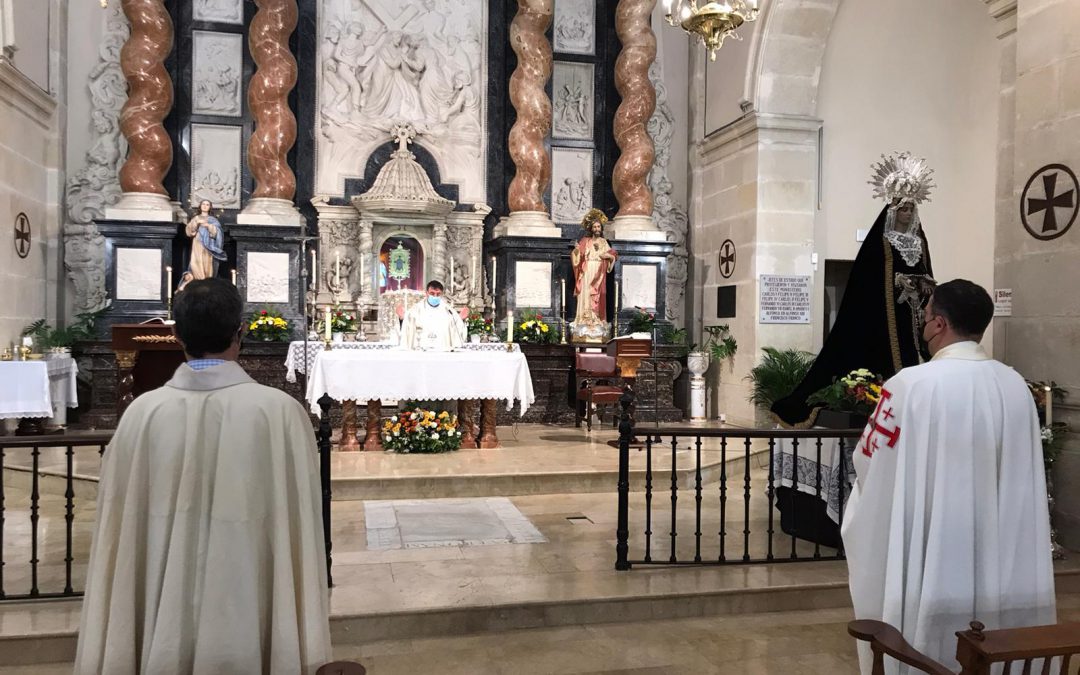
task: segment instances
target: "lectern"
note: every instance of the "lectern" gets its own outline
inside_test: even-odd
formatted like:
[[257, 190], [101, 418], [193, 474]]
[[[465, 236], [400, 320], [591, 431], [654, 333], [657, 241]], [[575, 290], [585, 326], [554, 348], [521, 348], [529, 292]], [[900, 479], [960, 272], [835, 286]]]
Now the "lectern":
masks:
[[[620, 376], [623, 380], [624, 392], [631, 393], [631, 403], [628, 410], [632, 424], [636, 406], [634, 399], [634, 391], [637, 373], [643, 359], [650, 358], [653, 353], [653, 341], [648, 339], [622, 338], [616, 338], [609, 341], [606, 346], [606, 354], [615, 357]], [[618, 441], [609, 441], [609, 446], [618, 447]], [[640, 444], [635, 437], [631, 442], [636, 445]]]
[[180, 364], [184, 362], [184, 355], [181, 346], [174, 336], [172, 326], [161, 323], [117, 324], [112, 326], [111, 345], [116, 357], [117, 373], [116, 388], [116, 409], [118, 422], [127, 407], [137, 395], [161, 386], [168, 381]]

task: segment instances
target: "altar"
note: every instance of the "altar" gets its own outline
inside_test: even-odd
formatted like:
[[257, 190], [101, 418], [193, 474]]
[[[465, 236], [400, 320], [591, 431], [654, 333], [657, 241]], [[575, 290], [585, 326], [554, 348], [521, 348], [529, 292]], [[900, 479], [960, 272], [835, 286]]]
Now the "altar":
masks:
[[[322, 412], [320, 402], [324, 396], [343, 402], [367, 401], [366, 437], [363, 444], [364, 450], [382, 450], [379, 430], [381, 419], [381, 401], [385, 399], [436, 401], [460, 401], [458, 414], [463, 428], [463, 447], [497, 448], [495, 405], [498, 400], [506, 401], [508, 410], [518, 400], [522, 417], [535, 399], [527, 361], [523, 353], [504, 348], [500, 351], [467, 350], [454, 352], [431, 352], [363, 349], [322, 351], [316, 357], [307, 381], [306, 399], [314, 415]], [[341, 448], [350, 447], [356, 431], [346, 411]], [[481, 401], [479, 440], [475, 438], [473, 426], [473, 401]]]

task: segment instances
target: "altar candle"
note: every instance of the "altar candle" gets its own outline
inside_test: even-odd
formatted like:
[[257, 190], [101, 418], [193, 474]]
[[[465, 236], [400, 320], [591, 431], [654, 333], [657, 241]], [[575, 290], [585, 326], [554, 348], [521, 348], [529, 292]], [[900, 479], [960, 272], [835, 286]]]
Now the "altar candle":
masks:
[[1048, 427], [1052, 427], [1052, 390], [1050, 386], [1044, 386], [1045, 400], [1045, 425]]
[[496, 266], [497, 262], [495, 256], [492, 256], [492, 269], [491, 290], [493, 299], [496, 293]]
[[566, 297], [566, 283], [565, 279], [560, 279], [561, 293], [561, 302], [560, 309], [562, 312], [565, 319]]
[[324, 323], [324, 327], [325, 341], [330, 342], [332, 338], [331, 327], [331, 310], [328, 304], [325, 308]]
[[335, 285], [340, 286], [340, 253], [335, 250]]
[[231, 272], [231, 277], [232, 283], [235, 287], [236, 286], [237, 282], [237, 270], [234, 268]]
[[312, 290], [316, 290], [318, 273], [317, 268], [317, 262], [316, 249], [311, 249], [311, 277], [309, 281], [309, 288]]
[[513, 312], [508, 309], [507, 316], [507, 343], [513, 342]]
[[617, 279], [615, 282], [615, 302], [614, 306], [615, 310], [615, 320], [616, 326], [619, 310], [620, 301], [619, 290], [619, 282]]
[[172, 295], [172, 266], [166, 266], [167, 280], [166, 284], [167, 286], [167, 298], [171, 301]]

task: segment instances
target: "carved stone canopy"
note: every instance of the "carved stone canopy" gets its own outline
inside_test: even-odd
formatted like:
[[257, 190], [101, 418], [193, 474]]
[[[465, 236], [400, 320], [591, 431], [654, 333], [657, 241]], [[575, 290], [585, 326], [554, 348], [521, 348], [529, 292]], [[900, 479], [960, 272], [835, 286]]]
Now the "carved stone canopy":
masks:
[[441, 196], [436, 192], [426, 171], [416, 160], [415, 156], [407, 147], [416, 134], [411, 125], [400, 124], [394, 128], [394, 135], [400, 147], [392, 153], [391, 158], [381, 169], [370, 189], [362, 195], [354, 196], [351, 201], [356, 209], [362, 213], [392, 212], [407, 214], [427, 215], [436, 218], [443, 218], [455, 207], [454, 202]]

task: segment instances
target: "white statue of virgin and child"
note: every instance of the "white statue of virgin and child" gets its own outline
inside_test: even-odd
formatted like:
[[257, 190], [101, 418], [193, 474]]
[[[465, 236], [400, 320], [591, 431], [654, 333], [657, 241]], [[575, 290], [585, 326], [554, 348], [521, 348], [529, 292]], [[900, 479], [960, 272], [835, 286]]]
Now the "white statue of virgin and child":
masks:
[[193, 240], [188, 270], [183, 273], [177, 290], [181, 291], [192, 280], [211, 278], [215, 276], [217, 263], [228, 259], [224, 249], [224, 232], [220, 220], [211, 214], [213, 206], [211, 201], [203, 199], [199, 204], [197, 212], [188, 222], [185, 228], [186, 235]]

